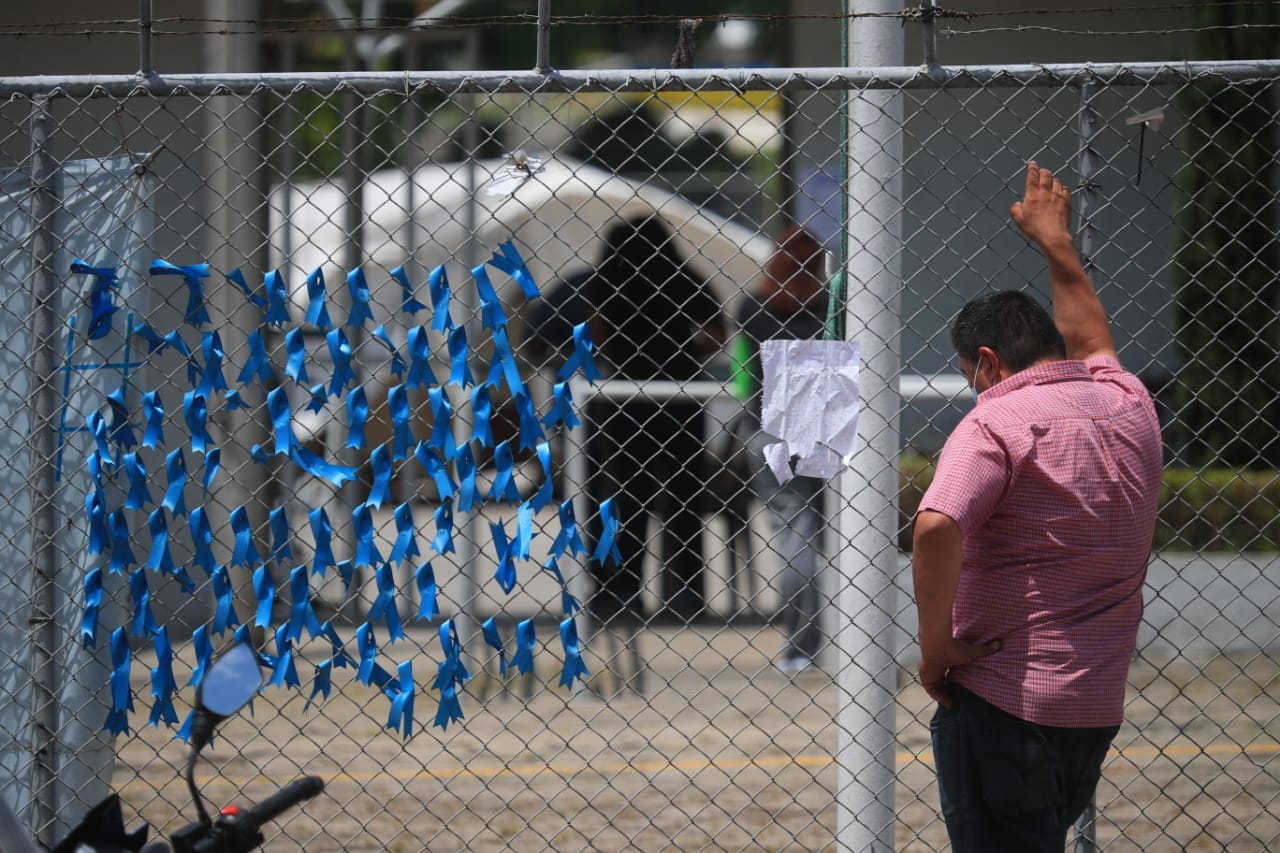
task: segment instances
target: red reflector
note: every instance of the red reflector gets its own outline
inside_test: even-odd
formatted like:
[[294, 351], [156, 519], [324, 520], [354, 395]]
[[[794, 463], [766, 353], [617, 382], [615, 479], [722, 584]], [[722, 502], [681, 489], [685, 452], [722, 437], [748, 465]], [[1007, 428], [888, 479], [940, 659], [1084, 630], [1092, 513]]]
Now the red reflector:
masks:
[[220, 811], [220, 815], [227, 817], [238, 817], [240, 814], [240, 809], [234, 805], [230, 805], [223, 807]]

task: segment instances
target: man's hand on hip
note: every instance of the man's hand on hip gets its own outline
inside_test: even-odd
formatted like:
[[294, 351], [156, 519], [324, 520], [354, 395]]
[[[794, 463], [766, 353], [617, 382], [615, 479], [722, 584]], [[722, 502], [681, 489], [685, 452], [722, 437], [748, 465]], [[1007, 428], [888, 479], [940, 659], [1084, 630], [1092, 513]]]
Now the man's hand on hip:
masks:
[[946, 687], [946, 674], [951, 667], [970, 663], [999, 651], [1001, 643], [997, 640], [982, 644], [972, 644], [952, 638], [943, 648], [927, 653], [922, 648], [922, 655], [919, 667], [919, 676], [922, 684], [931, 697], [947, 708], [952, 708], [953, 701]]

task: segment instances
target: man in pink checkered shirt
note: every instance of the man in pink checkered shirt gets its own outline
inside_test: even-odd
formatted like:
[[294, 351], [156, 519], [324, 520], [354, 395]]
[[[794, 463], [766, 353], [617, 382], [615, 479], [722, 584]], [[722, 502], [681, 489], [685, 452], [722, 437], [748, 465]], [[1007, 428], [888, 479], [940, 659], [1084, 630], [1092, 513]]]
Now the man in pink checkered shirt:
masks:
[[1142, 590], [1153, 533], [1163, 463], [1159, 426], [1150, 397], [1138, 378], [1120, 367], [1105, 311], [1082, 267], [1070, 234], [1070, 192], [1048, 171], [1030, 163], [1023, 200], [1011, 206], [1012, 220], [1046, 256], [1054, 317], [1022, 292], [994, 292], [967, 303], [951, 325], [951, 339], [978, 401], [949, 438], [915, 519], [913, 573], [919, 620], [920, 680], [939, 706], [931, 723], [942, 810], [955, 851], [1063, 851], [1067, 831], [1092, 799], [1106, 752], [1122, 721], [1125, 684], [1142, 610]]

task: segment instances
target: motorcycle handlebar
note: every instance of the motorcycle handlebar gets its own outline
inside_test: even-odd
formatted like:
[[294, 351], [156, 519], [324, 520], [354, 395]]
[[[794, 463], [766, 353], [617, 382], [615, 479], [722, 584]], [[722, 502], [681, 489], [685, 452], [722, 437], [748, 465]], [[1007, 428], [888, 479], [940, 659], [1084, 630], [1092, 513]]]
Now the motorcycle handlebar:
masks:
[[317, 796], [324, 788], [324, 781], [316, 776], [304, 776], [295, 780], [262, 802], [247, 810], [248, 815], [255, 824], [261, 826], [304, 801]]
[[323, 780], [314, 776], [305, 776], [292, 781], [274, 794], [255, 806], [241, 810], [229, 807], [211, 822], [199, 822], [190, 824], [172, 836], [171, 841], [175, 853], [247, 853], [258, 848], [263, 843], [262, 826], [302, 802], [319, 794], [324, 788]]

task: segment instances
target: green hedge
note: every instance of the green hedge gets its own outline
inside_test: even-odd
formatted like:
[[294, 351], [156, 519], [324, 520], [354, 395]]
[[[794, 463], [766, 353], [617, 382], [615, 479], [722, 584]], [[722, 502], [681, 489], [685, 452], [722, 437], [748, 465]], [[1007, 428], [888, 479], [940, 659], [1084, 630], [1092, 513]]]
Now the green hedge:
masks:
[[[1197, 551], [1280, 551], [1280, 472], [1169, 468], [1165, 469], [1154, 543], [1154, 550]], [[905, 550], [911, 550], [910, 521], [933, 475], [933, 461], [909, 453], [901, 457], [900, 524], [899, 545]]]

